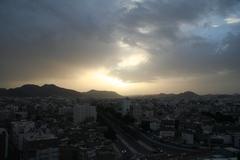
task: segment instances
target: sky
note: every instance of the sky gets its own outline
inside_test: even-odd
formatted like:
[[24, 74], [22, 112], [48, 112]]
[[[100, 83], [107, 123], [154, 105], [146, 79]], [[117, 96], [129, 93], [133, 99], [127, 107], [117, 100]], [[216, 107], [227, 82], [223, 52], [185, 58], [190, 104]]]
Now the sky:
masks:
[[0, 88], [10, 88], [20, 86], [24, 84], [53, 84], [80, 91], [87, 91], [91, 89], [104, 90], [112, 90], [124, 95], [131, 95], [163, 93], [177, 93], [189, 90], [202, 94], [215, 93], [240, 93], [240, 0], [139, 0], [15, 0], [0, 0]]

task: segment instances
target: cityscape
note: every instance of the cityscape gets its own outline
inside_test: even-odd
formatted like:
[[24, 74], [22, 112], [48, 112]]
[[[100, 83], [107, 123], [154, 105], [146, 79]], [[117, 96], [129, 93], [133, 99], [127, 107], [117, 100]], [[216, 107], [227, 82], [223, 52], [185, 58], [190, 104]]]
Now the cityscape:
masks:
[[240, 0], [0, 0], [0, 160], [240, 160]]
[[[114, 92], [102, 91], [90, 91], [80, 96], [76, 97], [77, 91], [69, 90], [52, 85], [45, 85], [41, 87], [34, 85], [24, 85], [24, 86], [2, 92], [0, 100], [0, 113], [1, 159], [26, 160], [106, 160], [159, 160], [163, 159], [176, 160], [210, 160], [214, 159], [229, 160], [239, 160], [240, 138], [240, 95], [199, 95], [189, 91], [178, 94], [163, 94], [140, 96], [124, 97]], [[35, 90], [34, 96], [30, 97], [24, 97], [33, 90]], [[8, 92], [13, 96], [2, 96]], [[43, 91], [48, 94], [45, 96]], [[18, 93], [19, 97], [15, 97]]]

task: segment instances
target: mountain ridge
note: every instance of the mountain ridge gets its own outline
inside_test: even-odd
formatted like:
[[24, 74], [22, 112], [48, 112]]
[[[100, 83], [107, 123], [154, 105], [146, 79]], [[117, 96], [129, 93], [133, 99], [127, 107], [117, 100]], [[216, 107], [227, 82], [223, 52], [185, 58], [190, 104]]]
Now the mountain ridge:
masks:
[[91, 90], [87, 92], [80, 92], [70, 89], [63, 88], [55, 85], [56, 84], [45, 84], [41, 86], [40, 86], [33, 84], [26, 84], [20, 87], [12, 88], [9, 89], [1, 88], [0, 89], [0, 97], [46, 97], [53, 96], [68, 97], [72, 97], [95, 98], [122, 98], [123, 96], [113, 91], [105, 91]]

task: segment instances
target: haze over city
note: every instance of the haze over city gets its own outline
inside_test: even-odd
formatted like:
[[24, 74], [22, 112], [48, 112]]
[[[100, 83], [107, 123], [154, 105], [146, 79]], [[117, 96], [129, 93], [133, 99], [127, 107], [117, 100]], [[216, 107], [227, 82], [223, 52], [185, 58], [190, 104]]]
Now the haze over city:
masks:
[[68, 1], [64, 0], [43, 0], [39, 1], [21, 0], [0, 0], [0, 17], [1, 21], [0, 30], [0, 88], [12, 88], [26, 84], [54, 84], [79, 91], [87, 91], [93, 89], [115, 91], [123, 95], [131, 95], [161, 93], [177, 93], [190, 90], [200, 94], [217, 93], [239, 93], [240, 89], [239, 81], [240, 75], [240, 44], [240, 2], [236, 0], [203, 0], [199, 1], [181, 0], [75, 0]]

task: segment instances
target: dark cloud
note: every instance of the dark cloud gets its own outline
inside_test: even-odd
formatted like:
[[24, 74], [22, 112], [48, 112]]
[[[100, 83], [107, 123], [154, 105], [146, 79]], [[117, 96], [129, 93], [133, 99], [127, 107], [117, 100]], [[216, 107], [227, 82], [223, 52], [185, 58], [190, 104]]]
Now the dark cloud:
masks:
[[[3, 80], [31, 79], [33, 77], [43, 77], [56, 76], [68, 74], [71, 67], [92, 66], [104, 65], [107, 62], [106, 57], [112, 54], [116, 47], [112, 40], [111, 34], [113, 30], [115, 19], [113, 11], [114, 4], [107, 1], [82, 1], [73, 1], [69, 2], [65, 1], [35, 1], [25, 0], [21, 1], [13, 0], [8, 1], [1, 1], [1, 8], [0, 12], [1, 22], [0, 37], [1, 62], [0, 73]], [[22, 71], [18, 71], [20, 67]]]
[[[221, 54], [215, 52], [219, 45], [219, 42], [210, 40], [193, 34], [192, 36], [189, 30], [190, 35], [181, 32], [181, 24], [189, 24], [198, 27], [198, 22], [211, 15], [216, 16], [222, 16], [223, 20], [229, 13], [233, 14], [237, 11], [235, 9], [238, 3], [239, 8], [239, 1], [233, 1], [217, 0], [209, 2], [210, 1], [188, 1], [184, 0], [176, 1], [154, 1], [147, 1], [138, 4], [136, 8], [132, 9], [123, 19], [125, 27], [126, 34], [123, 33], [124, 38], [128, 40], [126, 43], [131, 42], [130, 45], [138, 44], [136, 43], [139, 42], [148, 46], [148, 51], [152, 54], [152, 58], [148, 64], [142, 66], [142, 68], [138, 70], [121, 70], [113, 71], [114, 74], [127, 80], [138, 81], [150, 81], [155, 80], [160, 77], [164, 78], [171, 77], [198, 76], [216, 74], [224, 70], [229, 70], [239, 72], [238, 68], [240, 67], [236, 59], [239, 55], [238, 53], [239, 48], [236, 43], [239, 43], [239, 35], [229, 36], [220, 41], [222, 46], [228, 44], [228, 47]], [[152, 25], [156, 27], [150, 34], [143, 34], [138, 32], [137, 27], [144, 27]]]
[[[0, 3], [0, 16], [1, 20], [0, 33], [0, 73], [2, 86], [6, 86], [11, 82], [45, 78], [70, 78], [72, 71], [89, 68], [106, 67], [110, 69], [112, 74], [124, 80], [132, 82], [152, 82], [160, 78], [189, 77], [201, 78], [195, 81], [196, 85], [201, 86], [204, 82], [216, 80], [220, 79], [216, 86], [221, 86], [221, 81], [224, 87], [232, 91], [240, 72], [239, 55], [240, 34], [236, 32], [240, 27], [238, 24], [234, 25], [229, 33], [223, 39], [213, 40], [197, 32], [204, 29], [208, 32], [212, 32], [208, 29], [214, 22], [205, 22], [210, 17], [220, 17], [223, 23], [225, 18], [232, 15], [239, 15], [239, 11], [240, 5], [239, 0], [203, 0], [199, 1], [183, 0], [147, 0], [138, 2], [125, 0], [75, 0], [71, 1], [57, 0], [48, 1], [46, 0], [37, 1], [23, 0], [2, 0]], [[148, 63], [140, 64], [136, 69], [121, 68], [121, 69], [115, 67], [118, 62], [121, 48], [117, 45], [120, 40], [132, 47], [140, 48], [145, 50], [150, 54]], [[228, 78], [232, 86], [228, 88]], [[121, 53], [121, 56], [127, 56], [127, 53]], [[227, 32], [223, 28], [221, 32]]]

